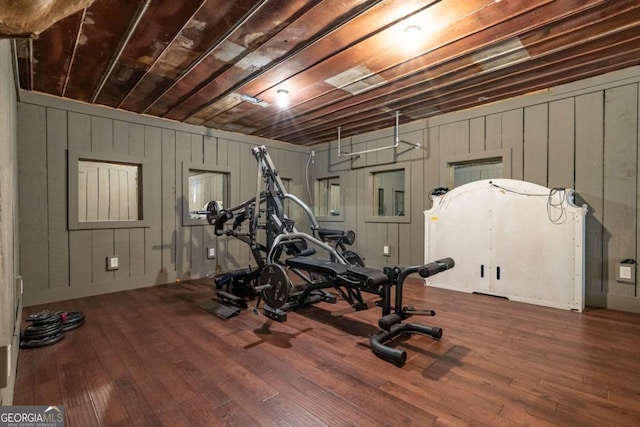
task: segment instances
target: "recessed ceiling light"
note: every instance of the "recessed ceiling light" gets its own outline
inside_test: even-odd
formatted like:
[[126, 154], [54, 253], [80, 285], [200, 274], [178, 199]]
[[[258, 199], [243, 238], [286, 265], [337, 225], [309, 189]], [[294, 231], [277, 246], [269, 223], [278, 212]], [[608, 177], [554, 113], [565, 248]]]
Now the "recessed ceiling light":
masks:
[[404, 37], [405, 39], [403, 45], [406, 50], [410, 51], [416, 49], [420, 42], [421, 36], [421, 28], [416, 25], [411, 25], [406, 27], [404, 31]]

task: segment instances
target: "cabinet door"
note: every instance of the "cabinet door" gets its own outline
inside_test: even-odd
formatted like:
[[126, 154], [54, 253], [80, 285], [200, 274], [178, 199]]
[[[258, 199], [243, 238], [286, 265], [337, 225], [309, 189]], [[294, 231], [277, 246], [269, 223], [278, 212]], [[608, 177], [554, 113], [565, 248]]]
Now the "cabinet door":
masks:
[[[548, 194], [548, 189], [534, 187], [530, 184], [513, 181], [506, 181], [505, 186], [521, 193], [503, 191], [497, 188], [491, 188], [490, 226], [491, 230], [489, 248], [491, 263], [491, 273], [490, 294], [505, 296], [513, 300], [539, 304], [571, 308], [567, 302], [573, 300], [574, 264], [575, 251], [573, 217], [566, 211], [554, 210], [548, 215], [548, 197], [540, 196], [527, 196], [521, 194]], [[553, 223], [552, 218], [561, 214], [566, 217], [559, 223]]]
[[456, 263], [454, 268], [427, 279], [427, 284], [467, 292], [478, 292], [485, 293], [489, 292], [489, 254], [487, 250], [489, 243], [489, 234], [488, 199], [482, 196], [481, 192], [474, 191], [475, 183], [460, 187], [457, 191], [448, 193], [440, 198], [435, 198], [434, 207], [425, 213], [425, 233], [426, 237], [425, 254], [425, 262], [434, 261], [441, 258], [452, 257]]

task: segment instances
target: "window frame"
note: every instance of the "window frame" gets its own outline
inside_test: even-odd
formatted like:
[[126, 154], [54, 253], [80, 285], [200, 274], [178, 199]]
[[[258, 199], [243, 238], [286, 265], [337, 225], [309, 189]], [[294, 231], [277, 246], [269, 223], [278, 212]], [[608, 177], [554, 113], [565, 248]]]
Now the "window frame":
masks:
[[[99, 153], [68, 150], [67, 187], [67, 221], [68, 230], [115, 229], [121, 229], [150, 227], [148, 216], [150, 201], [150, 191], [148, 191], [145, 176], [145, 172], [149, 170], [150, 162], [144, 158], [125, 155]], [[138, 187], [139, 208], [141, 219], [128, 221], [112, 221], [108, 220], [92, 221], [79, 221], [79, 184], [78, 179], [79, 161], [90, 161], [104, 163], [117, 163], [139, 166]]]
[[[312, 210], [317, 222], [345, 222], [345, 204], [346, 200], [345, 195], [344, 177], [343, 174], [327, 174], [329, 175], [318, 176], [313, 179], [313, 195], [314, 205]], [[320, 188], [318, 182], [322, 180], [328, 180], [337, 178], [340, 186], [340, 198], [339, 196], [340, 211], [339, 215], [318, 215], [315, 213], [316, 207], [320, 199], [320, 194], [319, 196]]]
[[[365, 222], [374, 223], [398, 223], [402, 224], [411, 223], [411, 172], [410, 165], [393, 164], [370, 168], [367, 171], [367, 179], [366, 204], [367, 214], [365, 218]], [[374, 188], [374, 175], [376, 174], [396, 171], [403, 171], [404, 175], [404, 209], [404, 216], [383, 216], [373, 215], [378, 209], [378, 204], [374, 203], [376, 199], [373, 193], [378, 191], [378, 188]], [[394, 197], [393, 192], [390, 197]]]
[[193, 226], [210, 225], [205, 218], [189, 218], [189, 174], [191, 170], [195, 170], [212, 173], [219, 173], [227, 175], [226, 185], [227, 197], [229, 200], [223, 200], [223, 208], [229, 208], [231, 201], [231, 169], [227, 167], [215, 165], [196, 163], [182, 162], [182, 174], [183, 178], [182, 187], [182, 205], [182, 226]]

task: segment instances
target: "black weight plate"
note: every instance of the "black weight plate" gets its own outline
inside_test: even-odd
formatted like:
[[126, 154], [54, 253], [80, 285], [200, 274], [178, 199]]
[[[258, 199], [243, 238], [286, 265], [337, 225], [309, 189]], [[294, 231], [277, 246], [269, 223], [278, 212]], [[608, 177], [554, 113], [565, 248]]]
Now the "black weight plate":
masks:
[[29, 326], [21, 333], [21, 337], [27, 340], [35, 340], [44, 339], [51, 336], [56, 335], [62, 332], [62, 325], [63, 324], [59, 323], [40, 326]]
[[58, 311], [42, 310], [44, 311], [30, 315], [25, 319], [35, 325], [37, 324], [41, 324], [54, 323], [60, 321], [60, 315], [63, 311]]
[[351, 265], [356, 266], [365, 267], [364, 261], [360, 256], [360, 255], [353, 251], [347, 250], [342, 253], [343, 258]]
[[62, 331], [68, 331], [74, 329], [84, 324], [85, 319], [85, 315], [81, 312], [69, 312], [66, 316], [66, 320], [62, 322]]
[[276, 309], [281, 307], [288, 301], [290, 290], [290, 283], [284, 269], [279, 264], [268, 264], [263, 269], [260, 276], [260, 285], [269, 285], [269, 287], [263, 290], [263, 297], [268, 305], [272, 308]]
[[19, 346], [21, 348], [36, 348], [41, 347], [55, 343], [63, 339], [64, 337], [64, 333], [60, 332], [59, 333], [45, 338], [39, 339], [31, 339], [33, 338], [25, 339], [21, 339]]

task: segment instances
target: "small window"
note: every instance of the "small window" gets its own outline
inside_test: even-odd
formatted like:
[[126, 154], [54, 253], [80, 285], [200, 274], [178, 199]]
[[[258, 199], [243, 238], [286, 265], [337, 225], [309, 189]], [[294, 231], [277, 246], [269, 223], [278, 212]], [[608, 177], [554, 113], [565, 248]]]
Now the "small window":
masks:
[[339, 177], [331, 177], [316, 180], [316, 194], [315, 215], [321, 217], [327, 217], [335, 219], [342, 216], [342, 201]]
[[78, 222], [108, 221], [136, 221], [141, 219], [139, 178], [141, 174], [140, 165], [89, 160], [78, 160]]
[[203, 210], [210, 201], [215, 200], [221, 208], [227, 207], [228, 193], [228, 174], [224, 173], [190, 169], [189, 172], [189, 219], [206, 219], [206, 215], [199, 214], [196, 212]]
[[183, 213], [183, 225], [207, 225], [206, 215], [198, 213], [205, 210], [207, 204], [211, 201], [216, 201], [221, 209], [230, 207], [230, 173], [227, 168], [209, 165], [183, 163], [183, 195], [182, 199]]
[[69, 230], [148, 227], [149, 218], [147, 218], [150, 191], [145, 191], [145, 172], [149, 170], [147, 161], [143, 158], [113, 154], [104, 154], [69, 150], [67, 171], [68, 195], [67, 199], [68, 213], [67, 217]]
[[451, 189], [468, 183], [486, 179], [503, 178], [503, 166], [502, 157], [497, 158], [493, 158], [462, 162], [448, 163], [449, 171], [449, 185]]
[[373, 206], [377, 207], [374, 211], [373, 216], [388, 217], [400, 217], [405, 215], [405, 203], [404, 199], [405, 187], [405, 170], [392, 170], [372, 173], [374, 193], [374, 201]]

